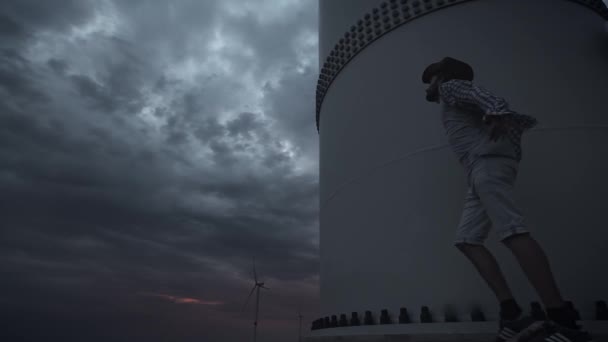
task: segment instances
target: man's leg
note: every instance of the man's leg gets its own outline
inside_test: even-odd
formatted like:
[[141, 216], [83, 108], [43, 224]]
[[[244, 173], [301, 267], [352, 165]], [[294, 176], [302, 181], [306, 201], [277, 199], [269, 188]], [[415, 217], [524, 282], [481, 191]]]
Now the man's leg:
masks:
[[568, 309], [563, 300], [557, 286], [546, 256], [539, 244], [531, 237], [524, 223], [524, 219], [521, 211], [514, 201], [514, 185], [518, 169], [518, 163], [507, 159], [499, 158], [488, 158], [482, 160], [473, 182], [476, 191], [501, 240], [514, 254], [522, 269], [546, 307], [549, 318], [562, 325], [572, 328], [576, 327], [572, 312]]
[[[492, 253], [484, 246], [464, 243], [459, 243], [455, 245], [472, 263], [498, 299], [500, 307], [500, 317], [501, 321], [508, 320], [514, 320], [519, 318], [523, 311], [514, 298], [500, 267]], [[525, 329], [527, 322], [521, 322], [522, 326], [517, 326], [518, 330], [504, 331], [501, 323], [498, 341], [506, 340], [514, 336], [514, 334], [520, 330]]]
[[589, 342], [594, 339], [576, 324], [576, 315], [564, 302], [550, 268], [548, 259], [538, 242], [528, 234], [518, 234], [503, 239], [503, 243], [512, 251], [530, 282], [535, 288], [545, 305], [549, 319], [558, 324], [544, 329], [544, 334], [536, 337], [534, 340], [569, 342]]
[[502, 241], [512, 252], [518, 261], [525, 274], [537, 292], [542, 301], [547, 308], [556, 308], [564, 306], [565, 304], [552, 273], [548, 259], [538, 242], [528, 234], [517, 234], [506, 238]]
[[566, 305], [560, 292], [553, 274], [547, 257], [539, 243], [528, 234], [518, 234], [503, 239], [503, 243], [508, 247], [515, 256], [528, 279], [535, 289], [546, 307], [548, 318], [565, 327], [572, 329], [577, 329], [575, 313]]
[[466, 197], [462, 216], [457, 231], [455, 245], [472, 263], [482, 278], [493, 292], [499, 301], [501, 309], [500, 314], [502, 319], [512, 320], [518, 317], [521, 313], [521, 309], [517, 304], [502, 272], [495, 258], [487, 248], [483, 244], [487, 237], [492, 224], [479, 197], [472, 187], [469, 187]]
[[499, 302], [502, 302], [513, 299], [513, 295], [499, 266], [495, 258], [485, 246], [465, 243], [459, 243], [455, 245], [472, 263], [496, 296]]

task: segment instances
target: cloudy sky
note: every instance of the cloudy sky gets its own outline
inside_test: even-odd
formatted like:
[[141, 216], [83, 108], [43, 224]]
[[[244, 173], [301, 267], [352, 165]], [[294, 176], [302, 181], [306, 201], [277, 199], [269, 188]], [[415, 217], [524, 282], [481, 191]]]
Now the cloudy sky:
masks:
[[318, 141], [314, 112], [318, 65], [317, 0], [209, 0], [201, 1], [3, 0], [0, 6], [0, 272], [0, 339], [24, 337], [26, 341], [244, 341], [252, 338], [254, 297], [244, 313], [240, 312], [253, 284], [252, 260], [255, 256], [258, 274], [271, 290], [262, 290], [258, 337], [266, 341], [297, 340], [299, 308], [304, 316], [302, 329], [307, 332], [318, 311], [319, 262], [318, 253]]
[[252, 337], [254, 297], [244, 313], [240, 312], [252, 285], [252, 257], [256, 258], [258, 274], [270, 289], [262, 291], [258, 336], [265, 341], [284, 341], [297, 339], [299, 308], [303, 315], [303, 331], [308, 331], [319, 310], [318, 143], [314, 113], [318, 71], [317, 0], [128, 0], [2, 0], [0, 14], [0, 340], [89, 341], [246, 341]]

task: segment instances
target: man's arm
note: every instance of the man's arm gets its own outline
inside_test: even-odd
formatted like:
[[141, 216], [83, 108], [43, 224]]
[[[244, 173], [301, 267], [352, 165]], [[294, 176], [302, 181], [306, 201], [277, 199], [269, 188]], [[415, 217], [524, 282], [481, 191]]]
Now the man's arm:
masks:
[[453, 106], [459, 103], [464, 103], [473, 104], [477, 106], [488, 116], [500, 115], [512, 113], [509, 109], [508, 103], [502, 98], [496, 96], [484, 89], [473, 84], [469, 81], [454, 79], [441, 84], [439, 87], [439, 92], [442, 100], [449, 105]]

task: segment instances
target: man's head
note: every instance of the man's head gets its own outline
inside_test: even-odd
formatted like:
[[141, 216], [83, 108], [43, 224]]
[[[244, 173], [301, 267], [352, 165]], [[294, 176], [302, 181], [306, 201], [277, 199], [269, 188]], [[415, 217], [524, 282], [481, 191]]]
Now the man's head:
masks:
[[438, 88], [441, 83], [454, 79], [459, 79], [472, 81], [474, 77], [473, 69], [466, 63], [450, 57], [445, 57], [439, 62], [433, 63], [426, 67], [422, 75], [422, 81], [426, 84], [430, 84], [426, 91], [427, 95], [426, 97], [427, 101], [439, 103], [439, 97]]

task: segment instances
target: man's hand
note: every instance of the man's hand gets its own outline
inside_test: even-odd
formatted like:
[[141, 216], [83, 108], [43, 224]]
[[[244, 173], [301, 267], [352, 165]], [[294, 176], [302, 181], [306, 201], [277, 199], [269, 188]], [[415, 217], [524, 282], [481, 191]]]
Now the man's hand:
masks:
[[490, 126], [490, 138], [493, 142], [503, 138], [507, 134], [508, 130], [508, 124], [505, 116], [501, 115], [483, 115], [483, 121], [485, 124]]

